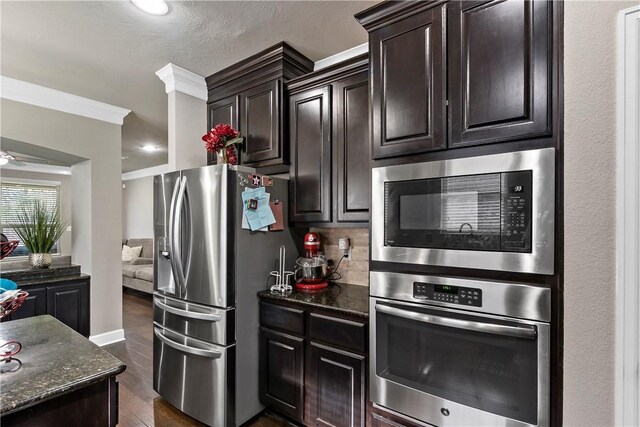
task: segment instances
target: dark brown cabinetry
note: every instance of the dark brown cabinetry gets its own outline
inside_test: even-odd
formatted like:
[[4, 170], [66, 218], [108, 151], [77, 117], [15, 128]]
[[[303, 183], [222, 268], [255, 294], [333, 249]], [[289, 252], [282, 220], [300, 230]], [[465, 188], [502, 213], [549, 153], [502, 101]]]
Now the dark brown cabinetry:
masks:
[[291, 205], [290, 222], [328, 222], [332, 220], [331, 175], [331, 146], [330, 87], [326, 86], [292, 95], [290, 99], [290, 138], [292, 158]]
[[288, 85], [289, 92], [290, 138], [292, 156], [291, 179], [291, 209], [290, 220], [297, 224], [312, 224], [318, 226], [366, 226], [369, 215], [370, 149], [368, 111], [369, 102], [367, 64], [367, 56], [363, 55], [345, 62], [291, 81]]
[[308, 426], [364, 426], [367, 414], [366, 347], [367, 319], [338, 317], [313, 309], [302, 310], [278, 304], [263, 302], [261, 307], [260, 384], [261, 401], [270, 408]]
[[87, 284], [82, 282], [73, 282], [68, 284], [56, 286], [47, 287], [47, 313], [59, 320], [82, 335], [89, 336], [89, 292]]
[[[289, 162], [289, 150], [288, 145], [286, 104], [283, 85], [289, 80], [307, 73], [313, 69], [313, 62], [287, 44], [282, 42], [206, 78], [208, 90], [208, 128], [220, 123], [232, 123], [244, 138], [240, 160], [241, 164], [253, 167], [262, 168], [260, 172], [267, 173], [287, 172]], [[214, 156], [208, 155], [208, 164], [215, 164]]]
[[263, 403], [270, 406], [284, 414], [300, 421], [304, 418], [304, 339], [299, 337], [271, 330], [263, 327], [260, 332], [260, 372], [261, 377], [260, 386], [260, 395]]
[[552, 29], [551, 25], [552, 3], [544, 0], [521, 1], [515, 0], [481, 1], [422, 2], [384, 2], [356, 15], [360, 23], [369, 31], [371, 91], [372, 155], [377, 159], [421, 153], [428, 151], [547, 136], [551, 134]]
[[448, 12], [449, 48], [448, 52], [450, 125], [449, 143], [451, 147], [482, 144], [544, 135], [550, 133], [551, 33], [550, 21], [551, 1], [465, 1], [451, 3]]
[[380, 158], [419, 153], [445, 147], [446, 98], [445, 49], [443, 14], [444, 6], [438, 6], [375, 30], [370, 35], [372, 98], [371, 114], [372, 120], [373, 158]]
[[[209, 129], [218, 124], [223, 123], [227, 123], [236, 129], [238, 129], [238, 95], [233, 95], [208, 104], [207, 108], [208, 112], [207, 116], [208, 120]], [[216, 164], [216, 158], [215, 153], [211, 153], [207, 152], [207, 164]]]
[[58, 277], [53, 280], [48, 280], [44, 278], [38, 283], [34, 280], [29, 281], [33, 283], [23, 285], [19, 279], [15, 280], [21, 289], [29, 293], [29, 295], [21, 307], [3, 321], [14, 320], [48, 314], [52, 316], [84, 336], [88, 337], [90, 333], [90, 293], [89, 286], [90, 280], [89, 276], [83, 275], [81, 276]]

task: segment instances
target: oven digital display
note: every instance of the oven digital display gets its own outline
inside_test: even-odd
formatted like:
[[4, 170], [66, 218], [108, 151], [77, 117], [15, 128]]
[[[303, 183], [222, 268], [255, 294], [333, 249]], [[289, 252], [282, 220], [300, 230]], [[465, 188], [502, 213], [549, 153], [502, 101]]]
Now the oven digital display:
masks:
[[434, 285], [434, 290], [435, 292], [451, 294], [458, 294], [458, 288], [453, 286], [447, 285]]

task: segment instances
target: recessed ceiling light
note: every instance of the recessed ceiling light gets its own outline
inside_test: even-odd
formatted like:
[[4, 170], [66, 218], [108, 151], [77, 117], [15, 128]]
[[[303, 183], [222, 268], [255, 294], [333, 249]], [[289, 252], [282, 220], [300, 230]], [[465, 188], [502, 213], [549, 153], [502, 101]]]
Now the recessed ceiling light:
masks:
[[143, 151], [152, 152], [159, 150], [159, 148], [152, 144], [147, 144], [141, 147]]
[[167, 3], [163, 0], [130, 0], [132, 4], [141, 10], [149, 14], [158, 16], [163, 15], [167, 13], [169, 9]]
[[9, 161], [9, 159], [4, 157], [0, 157], [0, 165], [6, 165]]

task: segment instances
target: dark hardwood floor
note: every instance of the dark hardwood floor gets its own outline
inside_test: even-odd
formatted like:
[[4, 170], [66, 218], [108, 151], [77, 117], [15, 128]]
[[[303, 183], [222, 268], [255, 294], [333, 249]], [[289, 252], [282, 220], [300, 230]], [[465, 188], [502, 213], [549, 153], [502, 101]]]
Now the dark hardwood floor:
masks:
[[[123, 294], [123, 324], [126, 341], [106, 346], [103, 348], [126, 363], [127, 367], [124, 373], [118, 376], [119, 386], [119, 426], [126, 427], [181, 426], [204, 426], [204, 425], [180, 412], [155, 393], [153, 389], [153, 368], [152, 353], [153, 349], [152, 326], [152, 300], [150, 295], [138, 292], [125, 290]], [[263, 414], [245, 425], [249, 427], [281, 427], [292, 425], [270, 414]]]

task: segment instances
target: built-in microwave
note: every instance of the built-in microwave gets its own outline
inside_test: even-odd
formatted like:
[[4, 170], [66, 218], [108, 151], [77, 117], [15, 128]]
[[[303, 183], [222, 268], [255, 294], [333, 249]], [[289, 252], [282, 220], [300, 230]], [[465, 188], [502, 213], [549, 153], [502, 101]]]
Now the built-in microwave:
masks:
[[555, 182], [555, 149], [543, 149], [375, 168], [372, 172], [372, 189], [371, 260], [376, 261], [545, 274], [554, 274]]

